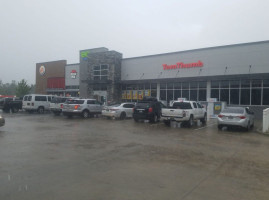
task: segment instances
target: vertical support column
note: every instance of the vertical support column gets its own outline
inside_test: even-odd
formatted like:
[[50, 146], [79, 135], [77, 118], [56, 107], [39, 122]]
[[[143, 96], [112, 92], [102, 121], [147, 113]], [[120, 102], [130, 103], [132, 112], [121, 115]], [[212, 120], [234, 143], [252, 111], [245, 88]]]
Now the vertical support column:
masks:
[[206, 96], [206, 100], [209, 98], [211, 98], [211, 82], [209, 79], [207, 82], [207, 89]]
[[160, 97], [160, 83], [157, 83], [157, 98], [159, 101]]

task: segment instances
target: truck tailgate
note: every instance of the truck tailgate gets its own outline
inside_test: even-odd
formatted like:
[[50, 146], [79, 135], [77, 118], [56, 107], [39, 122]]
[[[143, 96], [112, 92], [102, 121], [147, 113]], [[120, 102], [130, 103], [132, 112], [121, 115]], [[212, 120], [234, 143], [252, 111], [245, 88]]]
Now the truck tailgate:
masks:
[[181, 109], [167, 108], [163, 108], [162, 111], [162, 116], [173, 117], [177, 117], [182, 118], [183, 116], [183, 110]]

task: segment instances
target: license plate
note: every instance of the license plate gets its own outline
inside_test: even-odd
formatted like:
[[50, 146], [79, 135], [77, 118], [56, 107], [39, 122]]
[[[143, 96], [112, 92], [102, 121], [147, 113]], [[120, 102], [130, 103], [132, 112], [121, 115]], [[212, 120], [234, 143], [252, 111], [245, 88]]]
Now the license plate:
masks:
[[233, 119], [233, 117], [231, 116], [229, 116], [228, 119]]
[[140, 109], [139, 113], [143, 113], [142, 109], [141, 111]]

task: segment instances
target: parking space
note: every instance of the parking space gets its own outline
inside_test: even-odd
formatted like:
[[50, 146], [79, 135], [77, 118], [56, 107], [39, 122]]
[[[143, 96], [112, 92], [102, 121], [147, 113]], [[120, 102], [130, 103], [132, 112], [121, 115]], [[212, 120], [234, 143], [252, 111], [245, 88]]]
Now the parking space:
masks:
[[6, 121], [6, 125], [0, 128], [0, 199], [47, 199], [73, 199], [155, 199], [242, 199], [269, 199], [269, 159], [268, 155], [269, 147], [269, 137], [258, 133], [254, 130], [247, 132], [232, 130], [218, 130], [215, 120], [209, 121], [206, 126], [195, 126], [191, 128], [179, 128], [174, 124], [168, 127], [161, 123], [153, 124], [141, 122], [137, 123], [131, 119], [125, 120], [109, 120], [102, 118], [95, 118], [83, 119], [79, 117], [69, 118], [47, 114], [42, 115], [22, 113], [15, 114], [4, 114]]

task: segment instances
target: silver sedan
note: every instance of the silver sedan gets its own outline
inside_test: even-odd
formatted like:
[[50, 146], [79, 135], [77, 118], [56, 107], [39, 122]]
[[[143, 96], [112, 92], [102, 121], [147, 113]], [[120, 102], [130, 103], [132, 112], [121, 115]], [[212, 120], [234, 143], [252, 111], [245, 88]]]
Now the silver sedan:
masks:
[[5, 125], [5, 120], [3, 116], [1, 114], [0, 116], [0, 127]]
[[108, 118], [118, 118], [120, 119], [131, 118], [133, 113], [134, 103], [120, 103], [122, 104], [117, 104], [106, 107], [103, 108], [102, 112], [102, 116], [104, 116]]
[[218, 116], [218, 129], [222, 129], [222, 127], [241, 127], [245, 129], [247, 131], [254, 126], [254, 113], [251, 111], [250, 111], [248, 107], [226, 107]]

